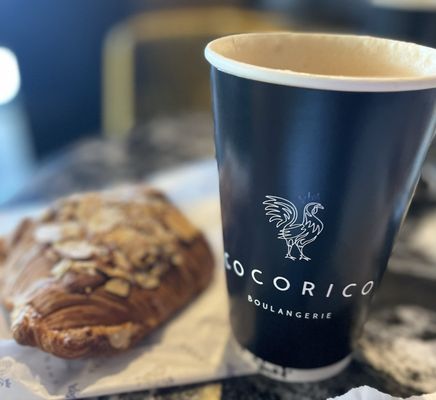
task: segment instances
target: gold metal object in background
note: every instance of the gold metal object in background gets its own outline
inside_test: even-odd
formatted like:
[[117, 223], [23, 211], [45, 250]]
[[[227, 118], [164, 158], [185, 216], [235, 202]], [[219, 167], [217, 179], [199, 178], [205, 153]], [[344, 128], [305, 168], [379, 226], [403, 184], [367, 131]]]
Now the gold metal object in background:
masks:
[[158, 116], [179, 114], [183, 112], [210, 111], [209, 78], [209, 68], [203, 57], [203, 49], [207, 42], [216, 37], [239, 32], [284, 30], [290, 28], [285, 20], [276, 14], [229, 7], [203, 7], [149, 12], [134, 17], [114, 27], [106, 38], [103, 57], [103, 130], [110, 136], [122, 136], [135, 126]]

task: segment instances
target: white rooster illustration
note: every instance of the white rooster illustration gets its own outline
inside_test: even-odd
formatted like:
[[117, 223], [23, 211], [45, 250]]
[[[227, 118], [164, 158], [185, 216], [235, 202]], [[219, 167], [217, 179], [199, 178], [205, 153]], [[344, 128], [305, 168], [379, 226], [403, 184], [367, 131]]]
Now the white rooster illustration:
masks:
[[270, 217], [268, 222], [275, 222], [277, 228], [280, 228], [278, 238], [286, 241], [288, 249], [286, 257], [292, 260], [297, 260], [292, 254], [292, 250], [295, 245], [299, 252], [299, 260], [311, 261], [311, 259], [304, 254], [303, 250], [306, 245], [315, 241], [324, 228], [322, 221], [316, 215], [319, 209], [323, 210], [324, 208], [319, 202], [310, 202], [305, 205], [303, 212], [303, 219], [301, 223], [296, 223], [298, 216], [298, 212], [296, 206], [290, 201], [284, 198], [278, 196], [266, 195], [267, 200], [263, 202], [265, 206], [266, 215]]

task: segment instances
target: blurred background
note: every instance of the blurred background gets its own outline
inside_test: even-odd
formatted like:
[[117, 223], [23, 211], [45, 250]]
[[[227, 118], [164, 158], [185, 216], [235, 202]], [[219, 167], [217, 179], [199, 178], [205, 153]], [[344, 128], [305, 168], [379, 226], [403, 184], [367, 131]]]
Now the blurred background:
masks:
[[[237, 1], [115, 0], [1, 0], [0, 5], [0, 204], [14, 198], [34, 183], [35, 171], [70, 148], [82, 144], [82, 150], [71, 154], [85, 166], [102, 155], [98, 151], [110, 142], [112, 147], [103, 155], [116, 163], [117, 158], [128, 156], [136, 160], [136, 176], [144, 176], [153, 169], [174, 163], [174, 153], [179, 153], [178, 161], [213, 156], [208, 67], [203, 58], [203, 47], [211, 38], [238, 32], [281, 30], [354, 32], [403, 39], [436, 47], [436, 0], [241, 0]], [[425, 170], [429, 176], [435, 173], [431, 167]], [[83, 145], [88, 149], [84, 157]]]

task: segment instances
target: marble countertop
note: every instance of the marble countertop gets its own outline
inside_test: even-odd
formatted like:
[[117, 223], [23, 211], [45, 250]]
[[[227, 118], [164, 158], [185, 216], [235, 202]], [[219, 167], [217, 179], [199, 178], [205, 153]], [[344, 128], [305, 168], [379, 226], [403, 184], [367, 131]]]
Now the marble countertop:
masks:
[[[433, 198], [426, 196], [425, 189], [421, 188], [400, 236], [387, 273], [375, 299], [369, 321], [358, 345], [355, 357], [349, 368], [335, 378], [318, 383], [302, 384], [287, 384], [275, 382], [260, 376], [236, 378], [204, 385], [99, 397], [100, 400], [203, 400], [308, 399], [315, 400], [343, 394], [354, 386], [368, 385], [388, 394], [404, 397], [436, 391], [436, 315], [434, 308], [436, 301], [436, 255], [432, 232], [436, 232], [436, 206]], [[63, 195], [78, 191], [99, 189], [123, 182], [134, 182], [144, 179], [152, 173], [197, 159], [213, 157], [212, 124], [208, 115], [191, 115], [176, 119], [160, 119], [132, 132], [127, 138], [116, 141], [99, 138], [91, 138], [78, 143], [63, 153], [50, 160], [43, 166], [29, 185], [5, 207], [20, 204], [46, 202]]]

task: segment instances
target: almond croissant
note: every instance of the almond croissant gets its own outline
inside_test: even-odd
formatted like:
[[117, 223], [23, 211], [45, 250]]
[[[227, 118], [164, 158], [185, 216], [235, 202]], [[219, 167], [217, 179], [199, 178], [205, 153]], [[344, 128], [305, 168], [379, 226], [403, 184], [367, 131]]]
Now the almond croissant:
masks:
[[203, 236], [161, 193], [151, 189], [130, 189], [109, 192], [77, 195], [61, 200], [37, 221], [24, 220], [6, 244], [6, 256], [3, 262], [4, 270], [3, 292], [5, 305], [11, 312], [11, 328], [14, 339], [20, 344], [34, 346], [60, 357], [72, 359], [87, 356], [120, 351], [131, 347], [185, 305], [207, 286], [212, 277], [213, 261], [211, 252]]

